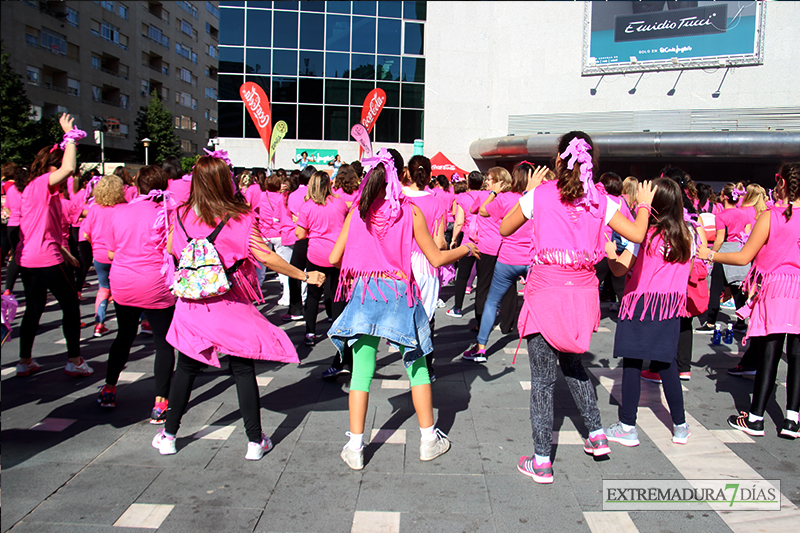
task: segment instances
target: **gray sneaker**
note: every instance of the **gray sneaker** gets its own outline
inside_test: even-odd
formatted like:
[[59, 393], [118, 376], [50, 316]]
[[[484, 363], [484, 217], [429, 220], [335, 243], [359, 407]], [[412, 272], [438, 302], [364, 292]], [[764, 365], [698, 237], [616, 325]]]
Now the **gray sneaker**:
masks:
[[614, 442], [631, 447], [639, 445], [638, 432], [635, 426], [629, 431], [624, 430], [621, 422], [617, 422], [604, 431], [608, 440]]
[[344, 446], [344, 447], [341, 453], [341, 457], [344, 461], [350, 468], [355, 470], [359, 470], [363, 469], [364, 465], [364, 458], [363, 447], [358, 451], [354, 451], [349, 448], [349, 444]]
[[673, 437], [672, 442], [678, 444], [688, 444], [688, 439], [691, 434], [688, 424], [685, 423], [680, 425], [673, 425]]
[[420, 461], [430, 461], [442, 455], [448, 451], [451, 445], [446, 434], [437, 428], [434, 432], [435, 438], [431, 441], [421, 441], [420, 446]]

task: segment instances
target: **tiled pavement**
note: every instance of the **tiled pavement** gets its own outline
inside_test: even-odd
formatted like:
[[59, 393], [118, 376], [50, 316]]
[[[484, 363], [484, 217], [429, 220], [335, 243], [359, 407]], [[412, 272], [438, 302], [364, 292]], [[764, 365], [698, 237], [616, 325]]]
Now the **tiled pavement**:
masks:
[[[304, 327], [297, 323], [281, 325], [275, 281], [266, 281], [265, 292], [272, 292], [262, 311], [298, 343], [301, 365], [258, 364], [263, 426], [276, 447], [259, 462], [244, 461], [246, 441], [238, 411], [235, 388], [226, 370], [209, 369], [200, 375], [179, 435], [177, 456], [160, 456], [149, 444], [157, 429], [146, 421], [152, 404], [152, 340], [139, 335], [117, 393], [117, 408], [110, 412], [101, 411], [95, 399], [105, 373], [107, 352], [114, 334], [93, 340], [90, 328], [83, 330], [82, 354], [97, 371], [91, 378], [69, 378], [62, 373], [65, 358], [57, 305], [48, 305], [34, 352], [45, 370], [27, 379], [13, 376], [19, 341], [13, 337], [2, 349], [2, 530], [47, 532], [156, 531], [360, 532], [701, 531], [790, 531], [800, 522], [800, 443], [776, 438], [775, 425], [781, 423], [786, 390], [779, 385], [766, 417], [767, 437], [755, 438], [727, 430], [726, 416], [748, 407], [751, 382], [725, 373], [735, 363], [739, 345], [711, 347], [708, 336], [695, 336], [692, 380], [685, 384], [685, 403], [693, 434], [687, 446], [672, 445], [663, 401], [658, 386], [643, 382], [639, 424], [641, 445], [631, 449], [613, 444], [610, 459], [596, 461], [584, 454], [581, 444], [582, 423], [562, 377], [556, 384], [555, 483], [541, 486], [516, 471], [518, 457], [532, 453], [528, 407], [529, 374], [525, 345], [512, 365], [518, 339], [492, 331], [489, 362], [485, 366], [459, 360], [472, 339], [472, 296], [467, 296], [465, 319], [453, 319], [437, 310], [434, 399], [438, 425], [453, 441], [451, 452], [426, 464], [418, 461], [418, 432], [406, 376], [397, 354], [382, 346], [370, 401], [366, 433], [371, 436], [364, 471], [350, 471], [338, 458], [347, 428], [347, 380], [329, 383], [319, 379], [334, 352], [331, 343], [322, 337], [313, 349], [302, 345]], [[784, 509], [768, 513], [698, 511], [602, 512], [602, 479], [705, 479], [709, 478], [780, 479]], [[611, 354], [615, 324], [604, 305], [602, 325], [584, 359], [595, 383], [604, 424], [615, 422], [620, 373]], [[88, 299], [81, 305], [85, 321], [92, 321], [92, 302]], [[785, 384], [786, 368], [782, 362], [777, 381]], [[452, 286], [442, 296], [451, 304]], [[318, 334], [326, 326], [322, 310]]]

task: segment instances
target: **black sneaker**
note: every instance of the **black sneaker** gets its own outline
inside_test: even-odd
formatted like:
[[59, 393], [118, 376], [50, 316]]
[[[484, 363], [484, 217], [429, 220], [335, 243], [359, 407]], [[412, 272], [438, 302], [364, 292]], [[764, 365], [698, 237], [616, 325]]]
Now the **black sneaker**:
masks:
[[323, 379], [328, 380], [334, 379], [341, 375], [346, 375], [351, 373], [349, 369], [345, 368], [339, 368], [332, 366], [323, 372], [322, 377]]
[[156, 425], [160, 425], [165, 423], [167, 414], [167, 408], [163, 409], [163, 410], [158, 407], [154, 407], [151, 412], [150, 424]]
[[728, 374], [735, 376], [744, 377], [755, 377], [757, 370], [753, 368], [744, 367], [740, 365], [737, 365], [727, 370]]
[[747, 330], [747, 326], [744, 320], [738, 319], [736, 323], [734, 324], [732, 329], [735, 331], [740, 332], [746, 332]]
[[780, 432], [780, 436], [795, 439], [800, 437], [800, 424], [789, 419], [785, 419], [782, 428]]
[[728, 424], [733, 428], [744, 432], [752, 436], [765, 436], [763, 420], [752, 422], [748, 420], [749, 416], [747, 412], [741, 412], [740, 416], [732, 415], [728, 418]]
[[710, 334], [714, 332], [715, 330], [715, 326], [707, 323], [695, 329], [695, 333], [706, 334]]
[[97, 401], [101, 408], [115, 408], [115, 397], [116, 387], [109, 386], [104, 384], [99, 394]]

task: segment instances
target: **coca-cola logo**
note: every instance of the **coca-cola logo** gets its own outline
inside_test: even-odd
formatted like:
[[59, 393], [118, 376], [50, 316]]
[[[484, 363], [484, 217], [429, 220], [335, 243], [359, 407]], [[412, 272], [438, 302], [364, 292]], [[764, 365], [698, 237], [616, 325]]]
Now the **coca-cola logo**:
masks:
[[436, 170], [440, 170], [455, 171], [456, 169], [455, 165], [449, 164], [443, 164], [439, 165], [435, 164], [433, 166], [432, 164], [432, 169]]
[[362, 125], [369, 130], [372, 124], [382, 109], [385, 99], [376, 94], [371, 101], [369, 106], [369, 110], [367, 115], [362, 121]]
[[254, 87], [252, 87], [243, 93], [243, 97], [246, 102], [253, 117], [256, 121], [258, 128], [264, 128], [269, 124], [270, 118], [269, 114], [262, 108], [260, 97]]

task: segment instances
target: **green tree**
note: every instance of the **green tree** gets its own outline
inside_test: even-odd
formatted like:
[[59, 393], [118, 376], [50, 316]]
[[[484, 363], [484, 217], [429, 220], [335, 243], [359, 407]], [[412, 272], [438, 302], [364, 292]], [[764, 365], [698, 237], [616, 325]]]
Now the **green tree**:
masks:
[[187, 174], [191, 172], [200, 155], [197, 155], [189, 157], [183, 157], [181, 160], [182, 169], [184, 174]]
[[[36, 153], [44, 146], [60, 140], [62, 132], [56, 121], [51, 118], [35, 121], [31, 112], [31, 104], [28, 98], [20, 75], [13, 71], [9, 62], [9, 55], [3, 52], [0, 44], [0, 163], [13, 162], [22, 165], [30, 165]], [[55, 123], [57, 130], [52, 129]]]
[[137, 138], [135, 148], [144, 162], [144, 147], [141, 140], [148, 137], [151, 141], [149, 149], [149, 163], [159, 165], [169, 156], [181, 157], [182, 153], [179, 140], [174, 131], [173, 116], [163, 105], [161, 100], [154, 91], [146, 108], [141, 106], [135, 122]]

